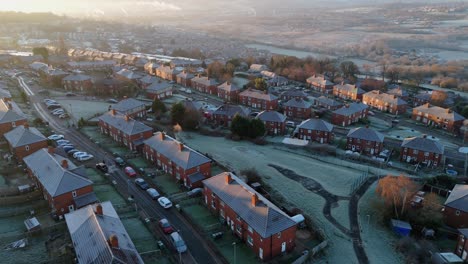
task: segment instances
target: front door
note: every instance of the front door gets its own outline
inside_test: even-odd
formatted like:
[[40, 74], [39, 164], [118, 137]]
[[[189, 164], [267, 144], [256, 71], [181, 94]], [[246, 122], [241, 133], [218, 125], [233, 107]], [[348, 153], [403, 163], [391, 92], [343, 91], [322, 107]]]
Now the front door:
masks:
[[281, 247], [281, 251], [283, 254], [286, 250], [286, 242], [282, 242]]
[[259, 258], [262, 259], [263, 259], [263, 249], [261, 248], [259, 248]]

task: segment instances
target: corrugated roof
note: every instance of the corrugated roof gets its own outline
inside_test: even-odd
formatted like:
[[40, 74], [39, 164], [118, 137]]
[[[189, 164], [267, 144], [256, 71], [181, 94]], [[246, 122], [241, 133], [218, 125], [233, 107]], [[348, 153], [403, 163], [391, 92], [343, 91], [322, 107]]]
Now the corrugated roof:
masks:
[[127, 118], [123, 115], [119, 114], [113, 115], [111, 111], [108, 112], [100, 116], [99, 119], [113, 127], [121, 131], [125, 134], [130, 135], [134, 135], [140, 133], [142, 133], [148, 131], [152, 131], [152, 128], [146, 125], [131, 118], [125, 119]]
[[439, 154], [443, 154], [444, 152], [444, 146], [439, 142], [428, 138], [420, 137], [413, 137], [411, 138], [407, 138], [403, 140], [401, 147], [409, 148], [417, 150], [426, 152], [430, 152]]
[[457, 121], [464, 120], [465, 118], [459, 114], [451, 110], [451, 109], [439, 107], [437, 106], [433, 106], [428, 103], [414, 108], [412, 109], [423, 113], [427, 113], [441, 118], [453, 121]]
[[363, 127], [358, 127], [360, 128], [355, 128], [350, 130], [347, 135], [347, 137], [349, 137], [364, 140], [378, 142], [382, 143], [384, 140], [384, 135], [381, 133], [369, 128]]
[[[73, 162], [66, 158], [55, 154], [49, 154], [47, 149], [42, 149], [24, 158], [25, 165], [29, 168], [51, 196], [54, 197], [88, 186], [92, 185], [92, 181], [72, 171], [77, 168], [73, 163]], [[68, 169], [62, 168], [62, 160], [67, 160], [68, 165]]]
[[24, 126], [19, 126], [14, 129], [4, 134], [5, 139], [7, 140], [12, 147], [16, 147], [23, 146], [43, 141], [47, 141], [47, 138], [38, 130], [34, 127], [25, 128]]
[[[228, 172], [225, 172], [210, 178], [203, 181], [204, 185], [208, 188], [228, 206], [244, 221], [263, 238], [267, 238], [296, 225], [295, 221], [280, 209], [233, 174]], [[258, 196], [258, 203], [254, 206], [252, 205], [251, 200], [254, 194]], [[228, 174], [232, 179], [228, 185], [226, 182], [226, 178]]]
[[[130, 264], [139, 263], [144, 263], [134, 245], [132, 241], [115, 210], [110, 202], [106, 201], [101, 203], [102, 209], [102, 215], [95, 214], [97, 204], [90, 205], [65, 215], [67, 225], [79, 263], [126, 263]], [[108, 242], [111, 236], [117, 236], [119, 248], [112, 248]]]
[[144, 144], [148, 146], [152, 149], [166, 157], [176, 164], [181, 167], [185, 170], [192, 168], [211, 162], [211, 160], [205, 156], [194, 150], [185, 145], [183, 145], [182, 151], [180, 148], [181, 143], [173, 138], [166, 135], [161, 132], [157, 132], [154, 136], [144, 141]]
[[256, 118], [260, 119], [262, 121], [267, 122], [280, 122], [282, 123], [286, 121], [286, 116], [276, 111], [263, 111], [259, 113]]
[[112, 109], [114, 109], [119, 112], [123, 113], [127, 113], [127, 112], [136, 108], [142, 108], [140, 107], [146, 108], [145, 103], [142, 102], [133, 98], [130, 98], [122, 100], [116, 104], [112, 106]]
[[452, 190], [444, 205], [452, 208], [466, 212], [468, 212], [468, 185], [458, 184], [456, 184]]
[[323, 120], [319, 119], [308, 119], [304, 121], [297, 127], [300, 128], [310, 130], [315, 130], [320, 131], [331, 132], [333, 129], [333, 125]]
[[347, 106], [344, 106], [332, 112], [335, 114], [346, 116], [349, 116], [358, 112], [360, 112], [368, 108], [368, 106], [364, 104], [360, 103], [352, 103]]

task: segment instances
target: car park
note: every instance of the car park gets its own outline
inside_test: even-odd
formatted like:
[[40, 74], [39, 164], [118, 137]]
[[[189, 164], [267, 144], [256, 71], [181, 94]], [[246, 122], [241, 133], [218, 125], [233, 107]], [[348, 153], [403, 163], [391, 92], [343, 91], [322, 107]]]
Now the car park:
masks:
[[163, 197], [158, 198], [158, 202], [163, 208], [168, 209], [172, 207], [172, 202], [167, 198], [163, 196]]
[[61, 107], [61, 105], [59, 104], [51, 104], [47, 106], [47, 109], [51, 110], [52, 109], [56, 109]]
[[135, 183], [140, 189], [145, 190], [149, 189], [149, 186], [144, 179], [140, 178], [136, 178], [138, 179], [135, 179]]
[[61, 114], [60, 113], [59, 118], [64, 119], [69, 117], [70, 116], [66, 113], [62, 113], [64, 114]]
[[187, 251], [187, 247], [184, 241], [181, 236], [180, 236], [178, 232], [174, 232], [170, 234], [171, 240], [172, 243], [178, 253], [182, 253]]
[[52, 134], [54, 135], [50, 135], [48, 138], [49, 140], [53, 140], [56, 141], [64, 138], [64, 136], [62, 135], [56, 134]]
[[159, 192], [153, 188], [150, 188], [145, 191], [150, 195], [153, 200], [154, 200], [160, 196]]
[[90, 154], [84, 154], [86, 155], [82, 155], [77, 158], [77, 160], [81, 161], [85, 161], [90, 160], [93, 158], [94, 158], [94, 156]]
[[132, 167], [128, 166], [129, 167], [125, 167], [124, 171], [127, 176], [130, 177], [136, 177], [137, 175], [135, 171]]
[[158, 221], [159, 226], [163, 231], [166, 234], [170, 234], [174, 232], [174, 228], [172, 226], [166, 218], [164, 218]]
[[73, 149], [67, 152], [68, 155], [72, 155], [76, 153], [76, 152], [80, 152], [81, 151], [77, 149]]
[[108, 168], [106, 164], [101, 162], [102, 163], [97, 163], [95, 166], [97, 167], [95, 168], [105, 173], [109, 172], [108, 171]]

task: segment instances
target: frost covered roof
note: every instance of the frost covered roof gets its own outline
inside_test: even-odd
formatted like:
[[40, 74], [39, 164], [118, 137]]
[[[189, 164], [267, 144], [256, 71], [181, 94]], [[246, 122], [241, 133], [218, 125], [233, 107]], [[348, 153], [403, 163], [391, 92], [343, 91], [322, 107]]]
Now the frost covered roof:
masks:
[[7, 140], [12, 147], [17, 147], [26, 145], [31, 144], [42, 141], [47, 141], [47, 138], [40, 132], [35, 128], [33, 127], [26, 128], [23, 126], [19, 126], [14, 129], [4, 134], [5, 139]]
[[447, 206], [466, 212], [468, 212], [468, 185], [458, 184], [456, 184], [454, 188], [452, 190], [444, 205]]
[[308, 119], [304, 121], [297, 127], [300, 128], [310, 130], [315, 130], [320, 131], [331, 132], [333, 129], [333, 125], [323, 120], [319, 119]]
[[401, 147], [409, 148], [422, 151], [427, 152], [442, 154], [444, 153], [444, 147], [442, 144], [437, 141], [422, 137], [413, 137], [411, 138], [407, 138], [403, 140]]
[[259, 113], [256, 118], [261, 119], [259, 120], [266, 122], [278, 122], [282, 123], [285, 122], [286, 118], [286, 116], [276, 111], [263, 111]]
[[152, 131], [152, 128], [144, 124], [133, 119], [120, 114], [113, 115], [111, 110], [108, 112], [100, 116], [99, 119], [122, 132], [125, 134], [129, 135], [133, 135], [144, 132], [148, 131]]
[[384, 138], [383, 134], [372, 129], [365, 127], [358, 127], [360, 128], [355, 128], [350, 130], [347, 135], [347, 137], [377, 142], [383, 142]]

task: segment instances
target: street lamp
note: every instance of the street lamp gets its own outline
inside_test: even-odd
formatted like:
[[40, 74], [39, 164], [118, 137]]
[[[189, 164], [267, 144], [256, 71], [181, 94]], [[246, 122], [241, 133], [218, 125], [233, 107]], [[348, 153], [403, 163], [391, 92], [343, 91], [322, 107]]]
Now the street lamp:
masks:
[[467, 175], [468, 161], [468, 147], [460, 147], [458, 151], [461, 153], [465, 154], [464, 172], [464, 177], [468, 176]]
[[234, 262], [232, 263], [236, 264], [236, 242], [233, 242], [232, 245], [233, 245], [234, 255]]

